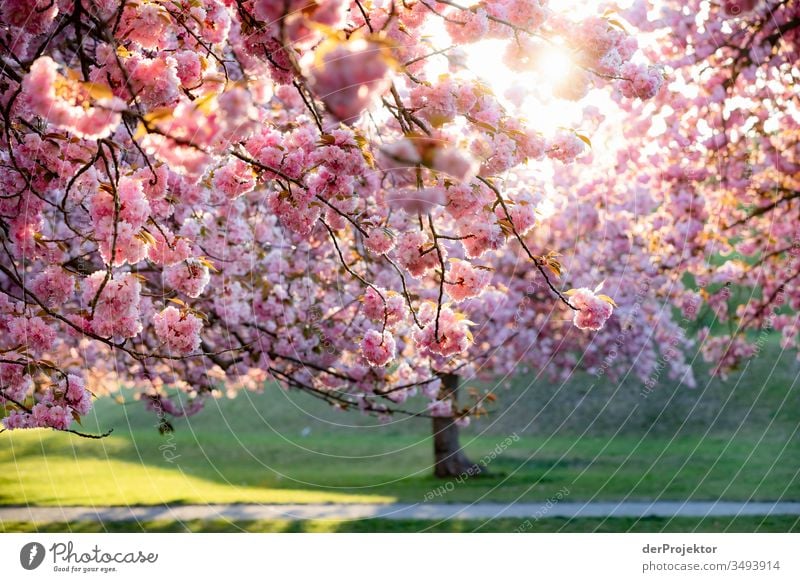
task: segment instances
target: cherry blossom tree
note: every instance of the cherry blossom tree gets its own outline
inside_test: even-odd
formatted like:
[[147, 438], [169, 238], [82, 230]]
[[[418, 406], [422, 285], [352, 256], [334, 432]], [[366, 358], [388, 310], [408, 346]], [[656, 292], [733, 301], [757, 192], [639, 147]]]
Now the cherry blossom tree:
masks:
[[[642, 32], [639, 36], [649, 60], [661, 63], [668, 86], [646, 102], [628, 99], [650, 81], [644, 75], [612, 94], [622, 109], [604, 120], [603, 112], [590, 112], [600, 126], [592, 129], [592, 165], [574, 164], [556, 176], [558, 207], [551, 219], [542, 221], [533, 232], [535, 247], [561, 249], [567, 255], [558, 259], [575, 289], [605, 280], [604, 288], [621, 307], [598, 334], [579, 335], [541, 301], [542, 288], [509, 257], [495, 262], [494, 282], [502, 281], [507, 290], [497, 295], [494, 308], [485, 295], [480, 306], [494, 312], [470, 317], [497, 326], [487, 336], [498, 339], [495, 355], [509, 349], [513, 357], [490, 359], [485, 366], [491, 377], [529, 367], [562, 380], [578, 367], [609, 378], [638, 377], [646, 394], [667, 377], [689, 387], [696, 384], [687, 354], [696, 342], [714, 374], [727, 374], [761, 351], [773, 331], [780, 332], [783, 349], [798, 349], [798, 234], [795, 207], [798, 184], [797, 131], [799, 116], [796, 95], [799, 11], [797, 2], [731, 2], [721, 3], [638, 2], [622, 15]], [[619, 134], [621, 127], [625, 140], [602, 141]], [[614, 257], [598, 263], [596, 257]]]
[[627, 146], [612, 170], [617, 178], [609, 187], [624, 196], [633, 187], [648, 192], [640, 228], [658, 269], [667, 278], [653, 290], [674, 303], [685, 319], [701, 327], [697, 341], [714, 374], [726, 374], [760, 352], [772, 331], [781, 333], [784, 349], [798, 348], [798, 311], [800, 304], [800, 231], [797, 215], [800, 192], [800, 113], [797, 96], [800, 31], [800, 4], [796, 1], [727, 1], [719, 2], [636, 2], [625, 16], [642, 31], [644, 53], [662, 63], [669, 86], [646, 105], [623, 99], [620, 104], [629, 111], [625, 131]]
[[[657, 95], [662, 72], [636, 56], [637, 41], [610, 12], [578, 20], [539, 0], [488, 0], [467, 6], [451, 1], [235, 0], [160, 1], [2, 0], [0, 104], [2, 108], [0, 231], [0, 388], [6, 429], [44, 427], [86, 435], [73, 425], [91, 409], [92, 397], [130, 386], [150, 408], [172, 415], [197, 413], [209, 395], [259, 389], [268, 379], [307, 393], [343, 410], [433, 417], [442, 431], [451, 431], [482, 406], [480, 401], [465, 409], [455, 408], [453, 378], [476, 365], [486, 346], [501, 346], [505, 332], [494, 338], [491, 305], [515, 287], [493, 283], [493, 272], [521, 259], [541, 287], [535, 304], [563, 306], [582, 336], [602, 328], [612, 315], [614, 302], [585, 276], [574, 290], [563, 286], [551, 239], [536, 236], [541, 198], [532, 181], [546, 166], [562, 171], [588, 149], [588, 136], [565, 127], [547, 136], [518, 115], [464, 64], [464, 50], [488, 38], [503, 42], [509, 66], [537, 66], [553, 47], [569, 52], [574, 70], [556, 90], [558, 97], [578, 101], [591, 89], [608, 88], [633, 105]], [[453, 440], [439, 455], [443, 474], [460, 472], [467, 463]], [[421, 392], [430, 402], [424, 410], [405, 407], [404, 400]]]
[[[572, 310], [561, 301], [551, 302], [552, 292], [539, 274], [528, 268], [522, 250], [516, 254], [503, 249], [489, 262], [493, 267], [491, 283], [480, 296], [460, 303], [469, 319], [480, 323], [474, 329], [476, 341], [470, 348], [469, 364], [457, 371], [465, 382], [483, 381], [484, 391], [471, 389], [470, 399], [454, 405], [458, 425], [469, 422], [470, 418], [504, 405], [504, 379], [526, 374], [562, 384], [580, 370], [601, 381], [637, 380], [645, 394], [663, 380], [679, 381], [691, 388], [696, 383], [686, 355], [692, 342], [682, 325], [682, 316], [674, 314], [671, 304], [658, 293], [672, 281], [670, 274], [660, 269], [650, 254], [641, 251], [649, 246], [640, 224], [648, 219], [638, 207], [647, 191], [631, 192], [616, 188], [613, 173], [595, 177], [594, 164], [602, 162], [602, 156], [588, 156], [558, 175], [547, 198], [558, 201], [550, 216], [541, 216], [526, 240], [534, 248], [562, 249], [563, 255], [548, 257], [548, 264], [558, 273], [561, 287], [575, 289], [568, 293], [573, 308], [581, 305], [582, 296], [599, 297], [606, 293], [615, 298], [614, 314], [598, 332], [590, 317], [612, 308], [610, 303], [601, 300], [584, 309]], [[465, 461], [461, 459], [461, 471], [471, 475], [481, 471], [478, 467], [464, 469]], [[592, 133], [601, 138], [607, 124], [601, 123]], [[444, 413], [453, 414], [449, 406], [443, 405]], [[441, 437], [447, 436], [446, 430], [437, 431]], [[600, 262], [596, 257], [610, 257]]]

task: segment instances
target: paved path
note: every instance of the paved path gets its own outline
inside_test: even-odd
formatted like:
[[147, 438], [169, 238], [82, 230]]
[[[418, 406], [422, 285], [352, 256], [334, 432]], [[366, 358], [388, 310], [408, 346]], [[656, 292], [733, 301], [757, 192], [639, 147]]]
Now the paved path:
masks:
[[282, 519], [299, 520], [322, 519], [349, 520], [370, 518], [447, 520], [452, 519], [522, 518], [633, 517], [706, 517], [752, 515], [800, 515], [800, 502], [675, 502], [671, 501], [641, 502], [560, 502], [549, 505], [537, 503], [518, 503], [511, 505], [498, 503], [456, 504], [338, 504], [274, 505], [245, 504], [108, 507], [41, 507], [7, 506], [0, 507], [0, 522], [19, 521], [45, 523], [84, 521], [97, 522], [125, 521], [213, 519], [240, 520], [263, 520]]

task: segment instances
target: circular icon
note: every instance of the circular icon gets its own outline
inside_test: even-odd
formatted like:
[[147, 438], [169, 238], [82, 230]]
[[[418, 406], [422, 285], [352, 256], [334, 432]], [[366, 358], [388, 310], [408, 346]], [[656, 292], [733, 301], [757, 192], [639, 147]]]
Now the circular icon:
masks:
[[20, 562], [23, 568], [27, 570], [33, 570], [40, 566], [45, 557], [45, 549], [43, 545], [37, 542], [30, 542], [23, 546], [20, 552]]

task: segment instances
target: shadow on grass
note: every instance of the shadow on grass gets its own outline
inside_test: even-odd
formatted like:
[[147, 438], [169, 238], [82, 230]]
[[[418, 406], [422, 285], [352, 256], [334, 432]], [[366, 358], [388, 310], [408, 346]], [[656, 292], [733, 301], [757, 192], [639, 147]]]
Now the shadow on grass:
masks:
[[530, 533], [583, 532], [736, 532], [741, 533], [764, 532], [800, 532], [800, 518], [793, 516], [779, 516], [761, 517], [745, 516], [724, 518], [679, 518], [671, 519], [651, 517], [637, 520], [628, 518], [592, 519], [574, 519], [550, 518], [533, 522], [517, 519], [497, 519], [488, 521], [458, 520], [439, 522], [420, 520], [397, 520], [371, 519], [355, 521], [250, 521], [230, 522], [222, 520], [194, 520], [183, 522], [176, 521], [91, 523], [86, 522], [49, 524], [10, 523], [0, 524], [0, 530], [7, 532], [75, 533], [98, 532], [191, 532], [218, 533], [239, 532], [272, 533], [455, 533], [467, 532], [488, 533], [506, 533], [518, 531]]

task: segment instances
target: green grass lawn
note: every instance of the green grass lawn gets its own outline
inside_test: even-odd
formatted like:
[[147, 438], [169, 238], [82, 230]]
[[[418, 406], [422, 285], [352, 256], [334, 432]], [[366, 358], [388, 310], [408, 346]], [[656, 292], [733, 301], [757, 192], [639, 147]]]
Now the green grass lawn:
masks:
[[[792, 354], [780, 354], [773, 344], [740, 375], [724, 382], [716, 380], [693, 390], [663, 383], [645, 399], [636, 383], [598, 383], [581, 374], [565, 385], [520, 376], [507, 387], [496, 385], [499, 402], [494, 413], [465, 430], [461, 441], [475, 461], [488, 454], [511, 433], [520, 438], [489, 463], [490, 476], [455, 484], [435, 502], [545, 500], [566, 487], [568, 500], [674, 499], [800, 500], [798, 465], [800, 449], [797, 365]], [[384, 425], [359, 414], [335, 412], [307, 396], [270, 387], [262, 394], [243, 394], [235, 400], [214, 400], [196, 418], [175, 420], [175, 434], [159, 435], [156, 418], [135, 402], [122, 406], [103, 398], [83, 425], [87, 432], [115, 428], [112, 437], [92, 441], [49, 430], [0, 433], [0, 505], [111, 505], [185, 503], [419, 502], [443, 483], [431, 477], [432, 445], [427, 421], [407, 418]]]
[[[334, 440], [317, 437], [303, 439], [301, 450], [274, 435], [254, 433], [232, 435], [223, 432], [179, 433], [173, 438], [177, 457], [173, 463], [166, 462], [158, 448], [163, 439], [153, 431], [111, 437], [99, 443], [43, 431], [14, 435], [0, 454], [0, 501], [4, 504], [63, 505], [101, 505], [252, 502], [270, 503], [423, 501], [427, 493], [443, 484], [430, 476], [431, 445], [427, 437], [369, 437], [343, 435]], [[746, 439], [682, 437], [671, 441], [662, 437], [640, 441], [631, 437], [523, 437], [489, 465], [491, 476], [456, 484], [435, 500], [444, 502], [475, 501], [545, 500], [566, 486], [570, 499], [758, 499], [800, 499], [800, 486], [796, 478], [797, 443], [773, 437], [758, 444], [756, 435]], [[468, 450], [475, 459], [491, 451], [497, 440], [490, 436], [472, 438]]]
[[199, 532], [209, 533], [246, 532], [271, 533], [327, 533], [340, 532], [363, 533], [439, 533], [462, 532], [503, 533], [520, 531], [527, 533], [581, 532], [800, 532], [799, 518], [794, 516], [772, 516], [767, 518], [757, 517], [735, 517], [701, 519], [689, 518], [668, 519], [651, 517], [640, 519], [620, 518], [598, 519], [572, 519], [552, 518], [530, 523], [520, 519], [497, 519], [485, 521], [469, 520], [440, 521], [371, 519], [352, 521], [315, 520], [311, 521], [240, 521], [210, 520], [134, 522], [53, 524], [0, 523], [0, 531], [7, 532], [77, 533], [98, 532]]

